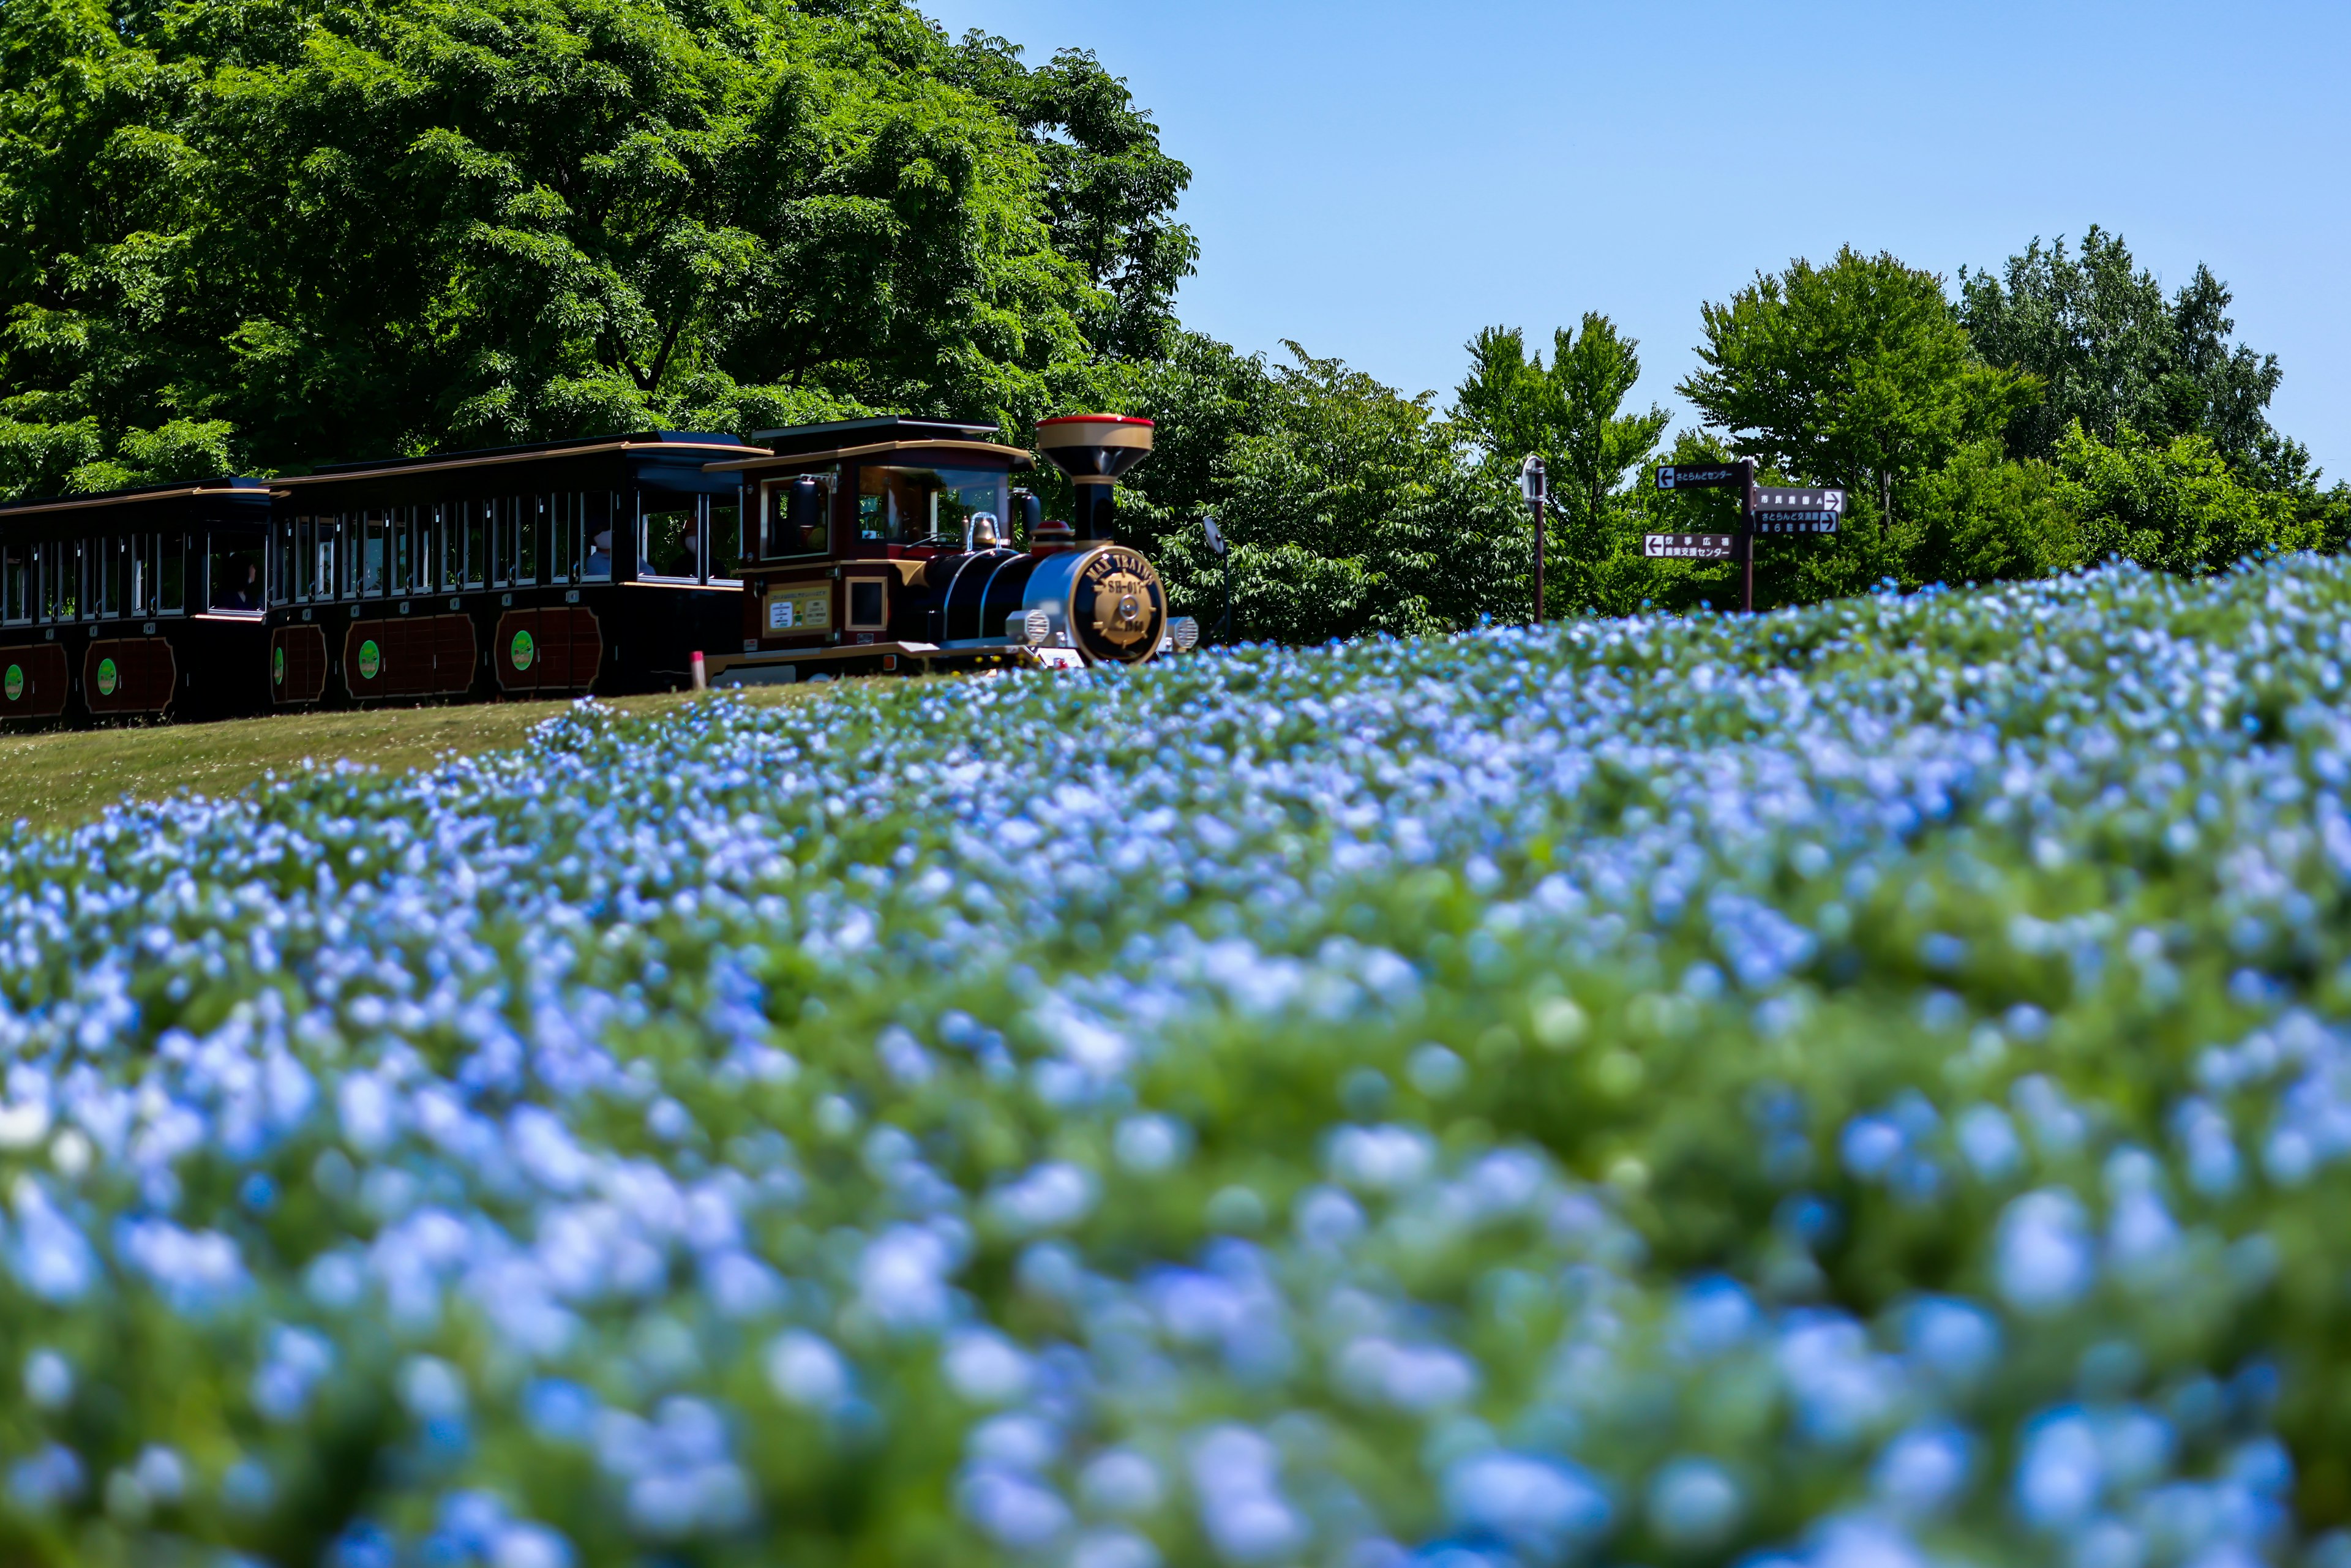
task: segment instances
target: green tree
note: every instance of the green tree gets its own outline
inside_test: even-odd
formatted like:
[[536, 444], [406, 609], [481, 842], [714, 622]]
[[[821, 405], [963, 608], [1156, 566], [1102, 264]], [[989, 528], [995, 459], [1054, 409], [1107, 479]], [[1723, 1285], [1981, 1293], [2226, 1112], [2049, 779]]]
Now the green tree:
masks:
[[1970, 440], [1997, 432], [2038, 394], [2031, 377], [1981, 363], [1935, 274], [1905, 266], [1890, 255], [1865, 256], [1846, 246], [1823, 268], [1799, 258], [1779, 276], [1761, 275], [1726, 303], [1702, 307], [1706, 341], [1698, 350], [1703, 368], [1677, 387], [1739, 451], [1756, 453], [1769, 468], [1794, 479], [1848, 486], [1864, 497], [1863, 514], [1891, 524], [1906, 481], [1935, 471]]
[[1639, 377], [1638, 341], [1622, 334], [1605, 314], [1586, 312], [1579, 328], [1554, 330], [1551, 363], [1545, 366], [1541, 352], [1528, 353], [1520, 329], [1485, 328], [1467, 346], [1470, 369], [1457, 392], [1452, 418], [1471, 444], [1489, 481], [1513, 484], [1520, 465], [1530, 453], [1542, 456], [1548, 476], [1552, 535], [1547, 547], [1546, 599], [1573, 605], [1593, 601], [1594, 565], [1623, 549], [1617, 503], [1628, 472], [1652, 455], [1669, 418], [1659, 407], [1629, 415], [1621, 410]]
[[2192, 433], [2158, 441], [2125, 425], [2111, 444], [2098, 441], [2076, 423], [2060, 437], [2053, 461], [2061, 497], [2079, 521], [2083, 551], [2092, 560], [2116, 555], [2151, 568], [2189, 574], [2222, 570], [2251, 555], [2313, 548], [2325, 542], [2316, 523], [2298, 511], [2291, 497], [2256, 489], [2233, 469], [2210, 436]]
[[2201, 434], [2234, 463], [2252, 463], [2275, 437], [2265, 413], [2283, 376], [2277, 358], [2231, 341], [2231, 292], [2204, 265], [2169, 298], [2151, 271], [2138, 267], [2122, 237], [2092, 225], [2074, 256], [2062, 235], [2045, 248], [2037, 238], [1997, 272], [1961, 269], [1959, 314], [1977, 352], [1990, 362], [2030, 372], [2046, 388], [2043, 402], [2016, 413], [2007, 429], [2010, 451], [2019, 456], [2051, 457], [2074, 422], [2097, 442], [2116, 442], [2126, 426], [2162, 443], [2180, 434]]
[[1102, 298], [1081, 319], [1095, 351], [1122, 360], [1148, 361], [1167, 351], [1178, 329], [1172, 308], [1176, 286], [1196, 269], [1199, 246], [1189, 229], [1172, 217], [1178, 199], [1190, 182], [1190, 170], [1160, 149], [1157, 127], [1135, 106], [1124, 83], [1103, 68], [1091, 50], [1064, 49], [1042, 68], [1025, 68], [1019, 47], [975, 29], [968, 32], [946, 65], [945, 75], [996, 104], [1017, 124], [1046, 171], [1044, 198], [1056, 248], [1082, 264]]
[[1938, 582], [1952, 585], [2049, 576], [2085, 563], [2088, 559], [2080, 523], [2061, 476], [2046, 462], [2008, 460], [1999, 438], [1987, 438], [1966, 444], [1942, 467], [1915, 482], [1908, 490], [1906, 514], [1894, 531], [1899, 579], [1907, 590]]
[[1026, 422], [1088, 397], [1102, 350], [1151, 341], [1191, 252], [1168, 214], [1186, 178], [1098, 65], [1065, 55], [1047, 72], [987, 74], [904, 4], [806, 7], [753, 0], [188, 0], [167, 8], [87, 0], [15, 0], [0, 17], [0, 447], [14, 491], [57, 487], [94, 463], [143, 473], [129, 433], [225, 422], [237, 462], [267, 466], [653, 425], [737, 429], [875, 406]]
[[1197, 510], [1212, 507], [1230, 549], [1235, 632], [1245, 639], [1307, 643], [1372, 634], [1414, 635], [1462, 628], [1501, 615], [1522, 616], [1529, 565], [1526, 529], [1520, 504], [1458, 462], [1458, 434], [1431, 412], [1432, 393], [1410, 398], [1336, 360], [1316, 360], [1290, 342], [1292, 363], [1270, 367], [1201, 340], [1189, 352], [1190, 370], [1153, 382], [1163, 401], [1133, 405], [1176, 430], [1207, 434], [1208, 440], [1178, 444], [1196, 454], [1223, 438], [1222, 450], [1203, 467], [1193, 455], [1153, 476], [1160, 453], [1137, 476], [1186, 504], [1161, 507], [1154, 547], [1176, 609], [1209, 621], [1217, 612], [1223, 566], [1207, 549]]

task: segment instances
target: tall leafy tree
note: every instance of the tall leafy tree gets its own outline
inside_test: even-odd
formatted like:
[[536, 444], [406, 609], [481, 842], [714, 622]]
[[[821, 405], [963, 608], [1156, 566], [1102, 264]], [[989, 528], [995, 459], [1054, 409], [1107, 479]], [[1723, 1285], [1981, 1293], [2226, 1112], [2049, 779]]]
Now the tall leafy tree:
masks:
[[1726, 303], [1702, 307], [1706, 341], [1697, 350], [1703, 367], [1677, 388], [1739, 451], [1757, 453], [1769, 466], [1795, 478], [1846, 486], [1867, 497], [1882, 524], [1891, 524], [1904, 482], [1935, 471], [1970, 438], [1997, 432], [2038, 394], [2030, 376], [1986, 365], [1971, 352], [1969, 338], [1935, 274], [1906, 266], [1890, 255], [1864, 256], [1847, 246], [1824, 267], [1799, 258], [1780, 275], [1761, 275]]
[[1019, 128], [1045, 170], [1044, 198], [1056, 248], [1082, 264], [1102, 298], [1082, 319], [1096, 352], [1124, 360], [1149, 360], [1168, 350], [1177, 329], [1172, 304], [1176, 287], [1196, 269], [1199, 246], [1191, 231], [1172, 215], [1191, 172], [1160, 148], [1158, 129], [1134, 103], [1125, 84], [1104, 68], [1091, 50], [1061, 49], [1044, 68], [1026, 68], [1019, 47], [976, 29], [968, 31], [946, 66], [946, 75], [999, 106]]
[[1225, 564], [1207, 550], [1198, 511], [1213, 508], [1228, 548], [1237, 635], [1293, 643], [1384, 633], [1405, 635], [1459, 629], [1496, 616], [1523, 617], [1528, 559], [1523, 515], [1515, 499], [1458, 462], [1458, 434], [1430, 409], [1431, 393], [1411, 398], [1335, 359], [1316, 359], [1291, 342], [1290, 363], [1271, 364], [1196, 339], [1170, 365], [1141, 377], [1126, 407], [1155, 418], [1173, 439], [1130, 482], [1150, 512], [1154, 552], [1177, 609], [1209, 620], [1218, 612]]
[[2233, 341], [2231, 290], [2203, 265], [2169, 298], [2151, 271], [2138, 267], [2122, 237], [2092, 225], [2075, 255], [2062, 235], [2045, 247], [2038, 239], [1999, 269], [1960, 273], [1960, 318], [1978, 353], [1991, 362], [2028, 371], [2044, 383], [2044, 398], [2013, 416], [2006, 434], [2013, 455], [2051, 457], [2075, 422], [2094, 440], [2112, 444], [2128, 428], [2162, 443], [2189, 433], [2207, 436], [2218, 452], [2243, 465], [2279, 444], [2265, 413], [2283, 376], [2277, 358]]
[[190, 0], [167, 7], [99, 0], [19, 0], [0, 18], [0, 458], [11, 491], [112, 482], [150, 457], [185, 462], [223, 424], [236, 461], [265, 466], [660, 424], [737, 429], [874, 406], [999, 418], [1009, 429], [1089, 395], [1106, 339], [1147, 340], [1189, 252], [1167, 215], [1183, 178], [1098, 65], [1062, 59], [1019, 114], [968, 82], [970, 57], [895, 0], [810, 8], [762, 0]]
[[1540, 350], [1529, 353], [1520, 329], [1495, 327], [1481, 330], [1467, 346], [1471, 365], [1456, 392], [1453, 417], [1492, 478], [1507, 479], [1527, 455], [1539, 455], [1545, 462], [1561, 571], [1546, 583], [1546, 595], [1573, 605], [1590, 601], [1589, 568], [1624, 546], [1612, 506], [1629, 471], [1653, 453], [1669, 420], [1659, 407], [1627, 414], [1623, 405], [1639, 379], [1638, 340], [1622, 334], [1606, 315], [1587, 311], [1577, 329], [1556, 329], [1548, 366]]
[[2098, 443], [2076, 423], [2061, 436], [2053, 465], [2063, 479], [2061, 493], [2078, 520], [2086, 554], [2094, 559], [2117, 555], [2162, 570], [2191, 574], [2222, 570], [2251, 555], [2311, 548], [2325, 542], [2317, 523], [2299, 511], [2291, 497], [2255, 488], [2234, 469], [2210, 437], [2193, 432], [2158, 442], [2126, 425], [2113, 444]]

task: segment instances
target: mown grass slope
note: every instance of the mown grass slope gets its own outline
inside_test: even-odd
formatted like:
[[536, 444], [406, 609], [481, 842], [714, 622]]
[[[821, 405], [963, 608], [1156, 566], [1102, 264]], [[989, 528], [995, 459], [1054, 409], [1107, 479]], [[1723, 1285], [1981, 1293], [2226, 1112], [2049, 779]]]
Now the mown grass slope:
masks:
[[[287, 714], [208, 724], [172, 724], [0, 735], [0, 774], [8, 787], [0, 815], [42, 829], [75, 825], [124, 799], [153, 801], [179, 792], [212, 797], [237, 795], [270, 775], [287, 775], [308, 764], [330, 766], [340, 761], [397, 774], [440, 759], [518, 746], [534, 727], [567, 706], [553, 700]], [[690, 699], [683, 695], [621, 698], [612, 706], [628, 714], [658, 714]], [[789, 699], [801, 688], [758, 688], [752, 700]]]

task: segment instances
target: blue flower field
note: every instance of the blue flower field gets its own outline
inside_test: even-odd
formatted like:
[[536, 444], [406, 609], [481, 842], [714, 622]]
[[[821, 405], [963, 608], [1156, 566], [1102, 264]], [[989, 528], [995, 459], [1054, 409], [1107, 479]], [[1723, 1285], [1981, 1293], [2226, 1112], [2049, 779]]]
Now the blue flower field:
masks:
[[712, 697], [667, 720], [579, 705], [520, 751], [403, 777], [310, 772], [245, 800], [122, 807], [76, 832], [0, 841], [0, 1560], [12, 1563], [923, 1568], [1556, 1568], [1583, 1563], [2151, 1568], [2351, 1563], [2351, 563], [2300, 558], [2191, 583], [2134, 571], [1738, 618], [1593, 622], [1439, 641], [1204, 655], [1134, 674], [872, 685], [776, 706]]

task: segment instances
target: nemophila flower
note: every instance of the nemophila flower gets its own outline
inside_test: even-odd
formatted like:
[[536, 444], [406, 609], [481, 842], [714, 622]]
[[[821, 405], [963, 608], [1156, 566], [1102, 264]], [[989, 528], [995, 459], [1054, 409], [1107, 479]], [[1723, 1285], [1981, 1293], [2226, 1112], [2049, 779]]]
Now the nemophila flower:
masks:
[[1997, 1275], [2001, 1293], [2011, 1304], [2028, 1313], [2050, 1313], [2072, 1305], [2088, 1291], [2095, 1275], [2095, 1261], [2087, 1235], [2086, 1212], [2070, 1191], [2044, 1188], [2014, 1199], [2002, 1214], [1998, 1238]]
[[2328, 1278], [2351, 1134], [2338, 889], [2351, 867], [2351, 568], [2298, 559], [2185, 584], [2127, 571], [1731, 619], [1582, 622], [1427, 642], [1222, 653], [1124, 674], [862, 688], [768, 707], [719, 695], [651, 722], [579, 704], [516, 751], [387, 779], [348, 768], [277, 780], [246, 800], [123, 807], [74, 833], [0, 840], [0, 1252], [24, 1395], [0, 1513], [129, 1561], [160, 1531], [204, 1557], [266, 1539], [289, 1560], [552, 1566], [653, 1555], [863, 1556], [916, 1539], [1063, 1568], [1650, 1561], [2191, 1568], [2309, 1557], [2291, 1453], [2326, 1453], [2334, 1342], [2277, 1296]]
[[1647, 1492], [1646, 1511], [1652, 1529], [1667, 1545], [1685, 1550], [1701, 1550], [1720, 1543], [1736, 1527], [1745, 1504], [1742, 1491], [1735, 1479], [1719, 1464], [1704, 1458], [1682, 1458], [1667, 1462], [1652, 1479]]
[[1499, 1451], [1479, 1454], [1456, 1462], [1445, 1475], [1443, 1488], [1447, 1506], [1456, 1523], [1489, 1533], [1537, 1561], [1556, 1561], [1576, 1552], [1605, 1531], [1614, 1512], [1605, 1490], [1579, 1468], [1527, 1455]]

